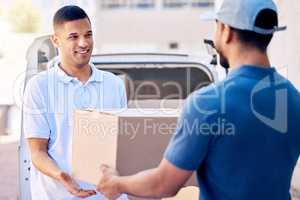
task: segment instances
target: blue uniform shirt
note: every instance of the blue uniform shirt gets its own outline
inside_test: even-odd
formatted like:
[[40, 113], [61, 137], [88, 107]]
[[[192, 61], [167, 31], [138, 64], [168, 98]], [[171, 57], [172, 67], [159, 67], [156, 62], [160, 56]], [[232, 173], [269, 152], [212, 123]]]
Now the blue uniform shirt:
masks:
[[300, 152], [300, 95], [290, 82], [278, 74], [274, 68], [261, 68], [254, 66], [242, 66], [230, 73], [225, 81], [208, 86], [193, 93], [187, 100], [177, 127], [176, 132], [166, 150], [164, 157], [176, 167], [186, 170], [196, 170], [200, 189], [200, 200], [248, 200], [259, 199], [286, 200], [290, 199], [289, 191], [292, 174]]

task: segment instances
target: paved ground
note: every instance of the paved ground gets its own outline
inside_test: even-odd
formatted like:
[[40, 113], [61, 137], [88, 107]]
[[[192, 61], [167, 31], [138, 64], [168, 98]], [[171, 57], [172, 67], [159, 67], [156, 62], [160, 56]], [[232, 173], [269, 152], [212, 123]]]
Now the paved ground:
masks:
[[18, 147], [18, 143], [16, 142], [12, 142], [14, 143], [0, 144], [0, 200], [17, 200], [18, 194], [18, 181], [17, 177], [18, 171], [18, 153], [17, 149]]

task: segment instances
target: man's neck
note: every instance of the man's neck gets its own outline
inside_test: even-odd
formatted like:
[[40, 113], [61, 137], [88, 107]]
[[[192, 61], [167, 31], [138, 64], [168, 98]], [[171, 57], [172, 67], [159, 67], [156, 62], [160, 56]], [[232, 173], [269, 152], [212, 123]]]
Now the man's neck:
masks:
[[78, 67], [66, 64], [61, 62], [59, 65], [60, 68], [68, 75], [72, 77], [73, 77], [77, 78], [80, 82], [84, 83], [88, 80], [92, 73], [92, 71], [90, 65], [88, 64], [81, 67]]
[[260, 52], [259, 50], [247, 49], [243, 49], [245, 50], [239, 50], [239, 52], [237, 53], [232, 54], [232, 55], [229, 59], [230, 69], [234, 69], [238, 68], [243, 65], [251, 65], [263, 68], [267, 68], [271, 66], [270, 63], [267, 53]]

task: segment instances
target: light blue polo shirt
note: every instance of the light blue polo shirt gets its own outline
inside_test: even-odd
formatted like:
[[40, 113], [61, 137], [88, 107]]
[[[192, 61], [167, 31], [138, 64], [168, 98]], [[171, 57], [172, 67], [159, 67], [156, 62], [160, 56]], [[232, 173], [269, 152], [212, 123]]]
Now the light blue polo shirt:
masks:
[[[127, 101], [125, 88], [122, 80], [116, 76], [109, 72], [101, 71], [91, 64], [92, 73], [87, 82], [83, 84], [76, 78], [68, 76], [56, 63], [53, 68], [38, 74], [30, 79], [26, 87], [24, 98], [23, 112], [24, 122], [23, 127], [26, 138], [43, 138], [48, 139], [48, 154], [62, 170], [68, 173], [71, 173], [72, 143], [72, 131], [73, 113], [75, 109], [118, 109], [126, 107]], [[48, 200], [77, 199], [72, 197], [64, 188], [61, 184], [43, 174], [32, 165], [31, 178], [32, 200]], [[79, 182], [82, 188], [90, 188], [95, 189], [94, 187], [83, 182]], [[100, 194], [87, 199], [104, 199]]]
[[255, 199], [289, 200], [290, 196], [289, 192], [292, 174], [300, 152], [300, 95], [290, 82], [278, 74], [274, 68], [261, 68], [254, 66], [243, 66], [231, 72], [225, 81], [208, 86], [193, 93], [187, 100], [184, 108], [175, 134], [166, 150], [164, 157], [174, 165], [185, 170], [197, 171], [197, 178], [199, 183], [201, 200], [251, 200]]

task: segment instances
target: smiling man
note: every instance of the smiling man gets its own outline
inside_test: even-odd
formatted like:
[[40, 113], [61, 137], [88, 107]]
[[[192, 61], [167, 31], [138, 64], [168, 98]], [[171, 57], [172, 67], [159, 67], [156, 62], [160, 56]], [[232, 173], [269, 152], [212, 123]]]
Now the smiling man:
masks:
[[[28, 142], [31, 155], [32, 164], [30, 182], [31, 180], [31, 195], [33, 200], [71, 200], [80, 198], [95, 199], [104, 199], [103, 196], [95, 191], [95, 187], [84, 182], [74, 180], [70, 175], [71, 169], [71, 157], [77, 155], [72, 155], [72, 116], [75, 109], [109, 109], [126, 107], [126, 97], [125, 88], [122, 80], [110, 73], [98, 70], [90, 61], [91, 56], [93, 49], [93, 34], [89, 17], [82, 9], [76, 6], [65, 6], [58, 10], [55, 15], [53, 21], [54, 33], [51, 38], [54, 45], [59, 51], [59, 60], [54, 67], [33, 77], [28, 83], [25, 91], [23, 111], [24, 121], [24, 132]], [[126, 195], [121, 197], [121, 199], [127, 199]]]

